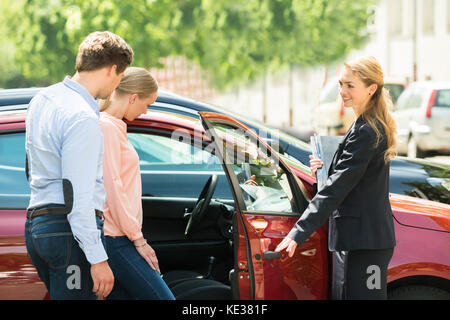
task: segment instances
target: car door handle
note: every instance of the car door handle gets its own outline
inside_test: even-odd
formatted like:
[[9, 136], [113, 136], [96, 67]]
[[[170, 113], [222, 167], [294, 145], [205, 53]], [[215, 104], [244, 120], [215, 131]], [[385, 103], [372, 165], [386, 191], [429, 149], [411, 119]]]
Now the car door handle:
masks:
[[265, 252], [264, 253], [264, 259], [267, 261], [274, 260], [272, 259], [277, 259], [281, 258], [282, 254], [281, 252], [267, 251]]

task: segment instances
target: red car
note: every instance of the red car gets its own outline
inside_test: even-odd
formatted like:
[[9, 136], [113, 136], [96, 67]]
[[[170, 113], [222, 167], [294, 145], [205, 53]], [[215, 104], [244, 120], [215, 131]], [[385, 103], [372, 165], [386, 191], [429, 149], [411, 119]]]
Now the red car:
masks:
[[[128, 136], [140, 157], [143, 191], [143, 232], [156, 252], [163, 276], [178, 299], [329, 299], [329, 279], [330, 257], [327, 247], [327, 223], [298, 248], [293, 258], [288, 258], [285, 253], [273, 253], [276, 246], [290, 230], [308, 204], [311, 194], [313, 180], [308, 169], [296, 160], [279, 156], [241, 123], [227, 116], [211, 113], [201, 113], [202, 121], [187, 116], [156, 111], [152, 111], [128, 124]], [[397, 245], [389, 267], [388, 280], [389, 298], [436, 299], [450, 298], [450, 205], [392, 194], [391, 202], [394, 213]], [[25, 210], [29, 200], [29, 188], [24, 171], [25, 111], [0, 112], [0, 299], [42, 299], [46, 297], [46, 290], [27, 256], [24, 239]], [[247, 182], [254, 179], [257, 185]]]

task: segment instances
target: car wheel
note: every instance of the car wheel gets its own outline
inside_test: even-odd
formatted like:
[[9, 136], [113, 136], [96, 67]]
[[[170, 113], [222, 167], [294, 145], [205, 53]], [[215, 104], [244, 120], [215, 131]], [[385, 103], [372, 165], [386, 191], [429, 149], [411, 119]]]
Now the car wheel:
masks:
[[391, 300], [450, 300], [450, 293], [444, 290], [434, 287], [427, 286], [423, 285], [411, 285], [409, 286], [405, 286], [394, 289], [388, 293], [388, 299]]
[[411, 136], [408, 141], [407, 152], [407, 156], [411, 158], [422, 158], [425, 156], [425, 152], [421, 150], [417, 144], [416, 139], [412, 136]]

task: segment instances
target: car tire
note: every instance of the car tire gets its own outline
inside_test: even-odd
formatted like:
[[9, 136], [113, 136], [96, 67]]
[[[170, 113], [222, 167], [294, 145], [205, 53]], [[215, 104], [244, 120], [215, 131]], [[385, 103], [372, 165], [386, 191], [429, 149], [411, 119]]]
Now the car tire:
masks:
[[426, 153], [421, 149], [418, 147], [416, 139], [412, 136], [411, 136], [408, 141], [407, 150], [407, 156], [411, 158], [421, 158], [425, 157]]
[[448, 292], [439, 288], [423, 285], [411, 285], [409, 286], [405, 286], [393, 289], [392, 291], [388, 292], [388, 300], [450, 300], [450, 292]]

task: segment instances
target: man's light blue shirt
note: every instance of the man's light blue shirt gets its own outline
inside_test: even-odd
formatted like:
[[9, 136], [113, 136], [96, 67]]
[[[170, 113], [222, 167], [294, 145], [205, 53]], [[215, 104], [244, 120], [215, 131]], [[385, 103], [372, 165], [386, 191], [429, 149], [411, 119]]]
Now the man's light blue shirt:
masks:
[[95, 213], [95, 209], [103, 211], [105, 200], [105, 194], [102, 171], [103, 139], [99, 123], [99, 107], [96, 101], [83, 86], [67, 77], [63, 81], [42, 90], [32, 100], [28, 108], [26, 123], [26, 152], [28, 158], [31, 194], [30, 198], [29, 209], [48, 204], [64, 204], [63, 188], [62, 179], [68, 179], [73, 187], [73, 205], [72, 210], [68, 215], [68, 220], [74, 237], [85, 254], [88, 261], [93, 264], [107, 260], [107, 256], [101, 240], [101, 233], [97, 228]]

